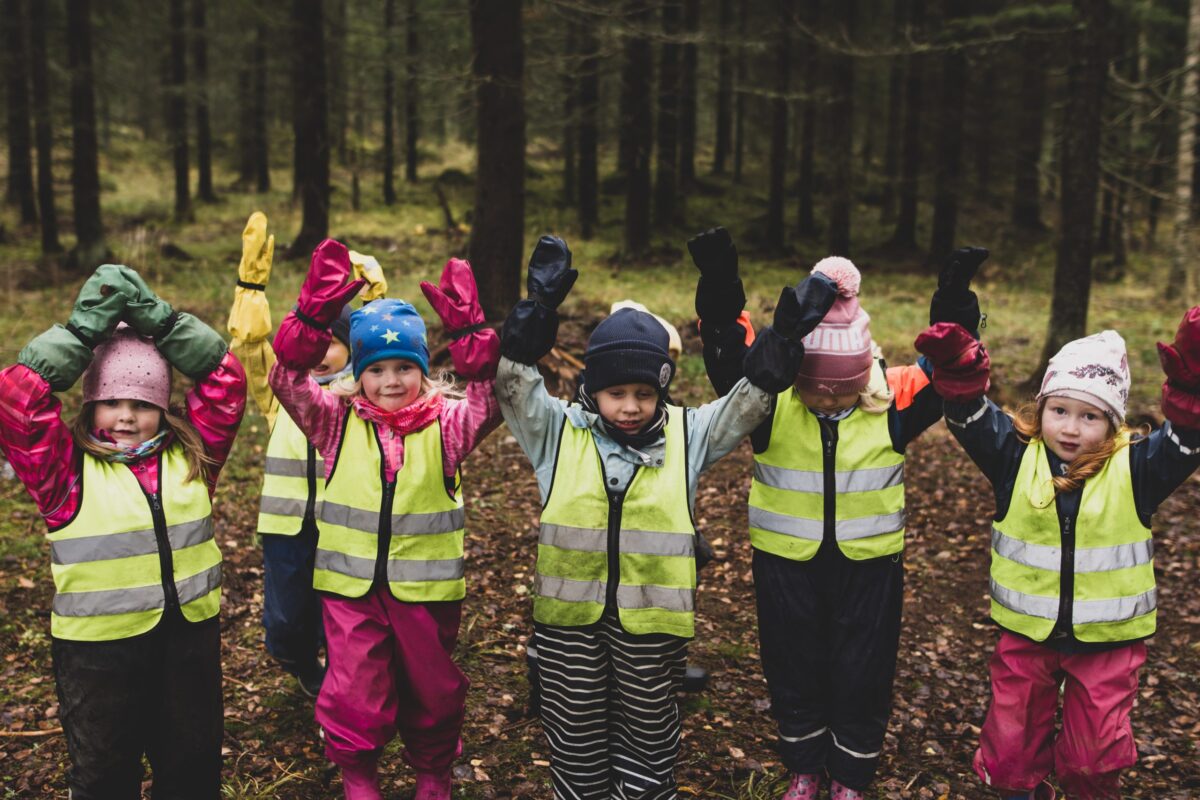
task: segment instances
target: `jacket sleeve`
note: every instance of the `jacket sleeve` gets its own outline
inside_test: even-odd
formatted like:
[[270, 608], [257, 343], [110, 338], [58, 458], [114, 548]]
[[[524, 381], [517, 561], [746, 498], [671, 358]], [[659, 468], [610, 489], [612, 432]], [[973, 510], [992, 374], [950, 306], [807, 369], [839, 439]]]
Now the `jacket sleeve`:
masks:
[[1012, 488], [1027, 444], [1018, 437], [1011, 418], [989, 399], [985, 397], [973, 402], [964, 404], [945, 402], [945, 418], [950, 431], [992, 485], [996, 496], [997, 514], [1005, 513], [1011, 498]]
[[444, 475], [453, 476], [461, 463], [485, 437], [497, 427], [502, 419], [499, 405], [495, 392], [495, 380], [489, 379], [468, 382], [465, 399], [446, 402], [440, 418], [443, 441], [443, 459]]
[[61, 404], [51, 391], [48, 382], [28, 366], [16, 364], [0, 372], [0, 448], [48, 524], [52, 526], [71, 517], [79, 502], [79, 479], [74, 441], [68, 427], [61, 418]]
[[698, 466], [700, 472], [707, 470], [717, 461], [732, 451], [742, 439], [761, 425], [771, 412], [774, 396], [750, 383], [747, 379], [742, 379], [734, 385], [731, 391], [716, 400], [698, 407], [687, 409], [689, 462]]
[[890, 424], [892, 438], [895, 450], [904, 453], [908, 445], [943, 416], [943, 401], [934, 389], [931, 380], [932, 369], [922, 355], [917, 364], [888, 368], [886, 372], [887, 381], [894, 395]]
[[1177, 428], [1168, 420], [1148, 437], [1134, 444], [1130, 456], [1130, 464], [1135, 501], [1139, 515], [1146, 524], [1161, 504], [1200, 467], [1200, 430]]
[[231, 352], [226, 352], [217, 368], [198, 380], [186, 396], [186, 411], [189, 420], [202, 439], [207, 454], [215, 463], [206, 466], [207, 481], [211, 491], [215, 488], [219, 474], [228, 457], [245, 411], [247, 384], [246, 374], [237, 357]]
[[247, 341], [240, 338], [233, 338], [230, 344], [230, 350], [241, 363], [245, 371], [248, 391], [260, 413], [266, 418], [268, 429], [272, 428], [280, 407], [269, 384], [268, 377], [276, 359], [274, 351], [267, 340]]
[[536, 366], [518, 363], [503, 355], [499, 362], [495, 387], [497, 398], [503, 418], [516, 441], [531, 462], [544, 501], [552, 481], [556, 454], [563, 425], [567, 424], [565, 414], [566, 402], [550, 395]]
[[[289, 368], [283, 361], [276, 361], [269, 374], [269, 384], [282, 409], [291, 417], [317, 451], [323, 454], [333, 454], [337, 449], [345, 414], [349, 413], [350, 407], [343, 398], [330, 391], [325, 391], [311, 378], [306, 370]], [[327, 461], [327, 467], [332, 467], [332, 461]]]
[[735, 322], [720, 324], [706, 324], [702, 319], [698, 325], [703, 345], [703, 357], [708, 378], [718, 396], [725, 396], [745, 375], [743, 364], [746, 353], [755, 336], [749, 316], [744, 310]]

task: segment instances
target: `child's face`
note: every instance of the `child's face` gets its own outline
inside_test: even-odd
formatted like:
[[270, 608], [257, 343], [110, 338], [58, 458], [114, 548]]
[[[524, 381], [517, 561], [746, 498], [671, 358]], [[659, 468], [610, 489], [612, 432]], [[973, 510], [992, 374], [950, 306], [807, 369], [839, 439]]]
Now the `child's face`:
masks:
[[93, 415], [93, 426], [96, 430], [105, 432], [118, 444], [125, 447], [134, 447], [158, 434], [162, 418], [162, 410], [155, 405], [144, 401], [128, 399], [101, 400], [94, 404]]
[[836, 414], [846, 410], [856, 405], [860, 397], [859, 393], [837, 394], [836, 395], [809, 391], [796, 387], [802, 401], [806, 407], [815, 412], [826, 414]]
[[315, 378], [335, 374], [344, 369], [349, 359], [349, 352], [346, 346], [339, 340], [335, 338], [331, 342], [321, 363], [310, 370], [310, 375]]
[[600, 414], [608, 424], [627, 433], [638, 433], [653, 419], [658, 402], [658, 391], [648, 383], [630, 383], [611, 386], [596, 392], [595, 397]]
[[1079, 456], [1097, 449], [1111, 434], [1111, 425], [1108, 418], [1100, 408], [1077, 399], [1066, 397], [1050, 397], [1045, 401], [1041, 416], [1041, 435], [1049, 449], [1062, 460], [1069, 463]]
[[392, 358], [380, 360], [370, 364], [362, 373], [360, 379], [363, 393], [367, 400], [385, 411], [394, 411], [404, 408], [420, 397], [423, 373], [416, 363], [403, 359]]

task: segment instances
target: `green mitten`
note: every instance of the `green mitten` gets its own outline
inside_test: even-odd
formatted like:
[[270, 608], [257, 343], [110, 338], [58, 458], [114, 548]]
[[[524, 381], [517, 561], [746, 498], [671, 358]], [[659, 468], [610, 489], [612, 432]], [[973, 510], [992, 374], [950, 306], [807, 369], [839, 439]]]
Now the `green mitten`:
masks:
[[171, 327], [172, 306], [160, 298], [156, 294], [135, 270], [127, 266], [115, 267], [126, 280], [125, 291], [129, 292], [125, 310], [122, 319], [141, 335], [152, 338], [157, 338], [165, 334]]
[[79, 379], [92, 360], [92, 351], [74, 334], [62, 325], [56, 324], [29, 342], [19, 353], [18, 362], [35, 371], [48, 382], [52, 391], [57, 392], [67, 390]]
[[182, 312], [175, 315], [175, 322], [171, 329], [155, 341], [156, 346], [165, 358], [182, 373], [194, 379], [202, 378], [212, 372], [220, 363], [228, 349], [227, 344], [217, 332], [190, 313]]
[[81, 288], [67, 323], [66, 328], [90, 349], [109, 337], [124, 314], [127, 302], [135, 290], [117, 265], [106, 264], [99, 266]]

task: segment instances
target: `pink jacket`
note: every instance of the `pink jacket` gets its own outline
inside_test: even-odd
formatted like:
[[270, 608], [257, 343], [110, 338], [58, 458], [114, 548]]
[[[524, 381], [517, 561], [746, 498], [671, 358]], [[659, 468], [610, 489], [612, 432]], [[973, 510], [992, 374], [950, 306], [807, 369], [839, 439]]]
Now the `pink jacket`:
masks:
[[[0, 372], [0, 449], [31, 496], [50, 528], [63, 524], [73, 516], [81, 501], [80, 484], [81, 466], [71, 432], [61, 416], [61, 403], [41, 376], [24, 365], [16, 364]], [[227, 353], [216, 369], [198, 382], [186, 395], [186, 416], [201, 437], [208, 455], [215, 462], [204, 469], [211, 496], [215, 489], [218, 476], [229, 454], [245, 408], [246, 378], [242, 366], [232, 353]], [[152, 493], [158, 489], [157, 459], [146, 458], [129, 466], [144, 489]]]

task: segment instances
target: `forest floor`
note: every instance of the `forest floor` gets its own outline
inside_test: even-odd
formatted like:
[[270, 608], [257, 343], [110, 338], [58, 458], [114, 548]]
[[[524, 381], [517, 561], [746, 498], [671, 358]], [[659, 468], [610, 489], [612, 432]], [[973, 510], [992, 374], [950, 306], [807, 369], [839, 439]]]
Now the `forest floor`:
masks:
[[[970, 761], [988, 703], [987, 662], [998, 634], [987, 617], [987, 570], [991, 493], [940, 423], [910, 448], [907, 475], [909, 513], [906, 598], [895, 704], [874, 796], [890, 798], [981, 798], [990, 796], [971, 772]], [[548, 798], [548, 751], [537, 721], [527, 719], [524, 642], [528, 633], [539, 499], [529, 464], [503, 427], [484, 442], [464, 467], [468, 521], [468, 585], [457, 656], [472, 682], [454, 796], [461, 798]], [[701, 479], [695, 516], [720, 557], [700, 575], [698, 633], [690, 657], [712, 673], [707, 692], [684, 698], [684, 740], [677, 771], [682, 796], [750, 800], [777, 797], [785, 788], [759, 659], [746, 516], [751, 454], [746, 443]], [[222, 621], [226, 720], [224, 795], [229, 798], [325, 798], [339, 795], [341, 782], [323, 755], [310, 702], [264, 653], [261, 624], [261, 553], [253, 536], [267, 433], [263, 419], [251, 407], [221, 481], [214, 509], [227, 570]], [[48, 613], [52, 592], [43, 524], [18, 481], [0, 477], [0, 798], [65, 797], [67, 760], [49, 662]], [[1133, 721], [1141, 758], [1126, 774], [1127, 797], [1200, 798], [1200, 594], [1194, 590], [1200, 565], [1200, 478], [1194, 477], [1165, 503], [1155, 520], [1160, 631], [1151, 641]], [[170, 191], [161, 175], [130, 160], [105, 195], [111, 242], [120, 260], [140, 270], [163, 296], [224, 330], [245, 216], [262, 207], [282, 240], [299, 222], [285, 190], [255, 197], [228, 194], [223, 205], [198, 207], [195, 223], [173, 226], [161, 209]], [[632, 264], [615, 257], [612, 239], [572, 243], [581, 278], [566, 306], [560, 345], [580, 355], [587, 333], [612, 301], [634, 296], [681, 327], [685, 341], [676, 396], [692, 405], [709, 399], [691, 307], [695, 276], [681, 249], [688, 231], [675, 230], [651, 260]], [[1051, 240], [1013, 240], [989, 213], [965, 215], [963, 242], [989, 245], [994, 253], [979, 279], [999, 399], [1016, 402], [1015, 384], [1033, 367], [1045, 331], [1053, 257]], [[435, 277], [447, 256], [464, 254], [464, 237], [439, 230], [441, 213], [424, 184], [405, 188], [399, 206], [335, 211], [331, 234], [381, 258], [395, 296], [411, 299], [426, 313], [415, 282]], [[1093, 289], [1089, 330], [1117, 327], [1128, 340], [1134, 381], [1131, 418], [1155, 421], [1159, 375], [1153, 342], [1171, 338], [1182, 310], [1158, 298], [1163, 257], [1135, 253], [1127, 276]], [[23, 342], [52, 322], [65, 320], [81, 279], [37, 262], [36, 234], [21, 234], [0, 248], [0, 363], [11, 364]], [[864, 273], [863, 304], [873, 315], [872, 332], [894, 364], [913, 358], [912, 338], [924, 325], [934, 272], [914, 261], [863, 249], [854, 257]], [[762, 208], [762, 195], [726, 186], [727, 192], [689, 205], [694, 231], [724, 222], [739, 240], [751, 314], [765, 323], [780, 286], [795, 281], [823, 251], [820, 243], [800, 243], [791, 255], [756, 254], [751, 234]], [[546, 229], [571, 237], [570, 211], [558, 206], [552, 179], [531, 176], [527, 242]], [[278, 319], [292, 303], [307, 264], [277, 262], [268, 293]], [[385, 754], [382, 770], [389, 799], [410, 798], [413, 780], [396, 743]], [[619, 197], [607, 196], [600, 211], [603, 230], [619, 230]], [[451, 204], [460, 210], [470, 205], [470, 184], [448, 185]], [[68, 414], [79, 404], [77, 388], [62, 397]], [[186, 257], [163, 255], [167, 244], [183, 248]], [[870, 229], [860, 240], [882, 241], [882, 232]]]

